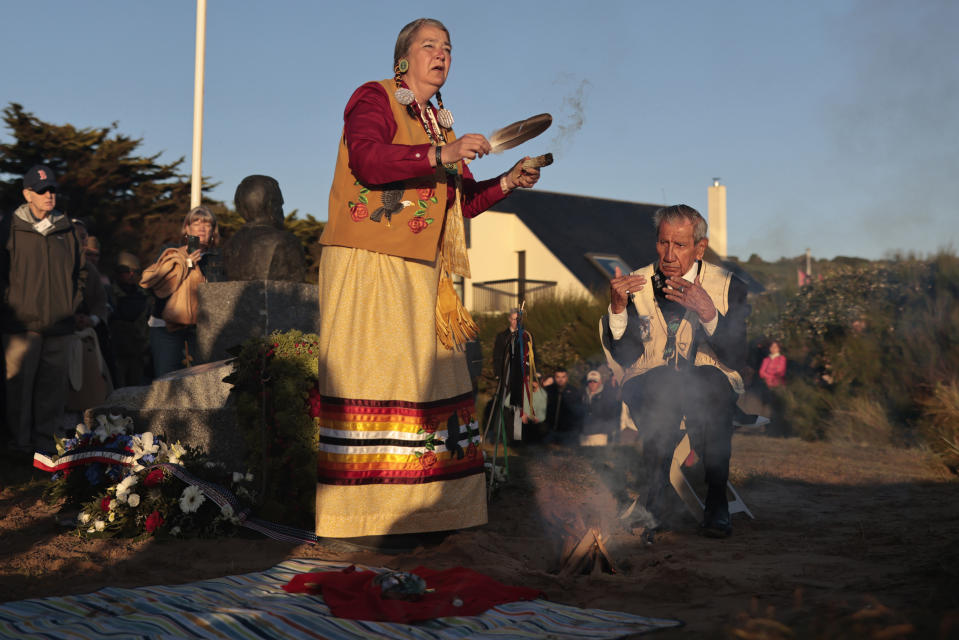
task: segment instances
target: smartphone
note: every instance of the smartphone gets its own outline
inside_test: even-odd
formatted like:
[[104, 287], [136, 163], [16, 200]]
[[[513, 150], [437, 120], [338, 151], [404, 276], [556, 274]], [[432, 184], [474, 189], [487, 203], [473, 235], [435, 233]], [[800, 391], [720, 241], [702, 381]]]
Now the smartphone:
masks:
[[200, 240], [198, 236], [192, 235], [187, 235], [187, 252], [191, 254], [196, 251], [200, 249]]

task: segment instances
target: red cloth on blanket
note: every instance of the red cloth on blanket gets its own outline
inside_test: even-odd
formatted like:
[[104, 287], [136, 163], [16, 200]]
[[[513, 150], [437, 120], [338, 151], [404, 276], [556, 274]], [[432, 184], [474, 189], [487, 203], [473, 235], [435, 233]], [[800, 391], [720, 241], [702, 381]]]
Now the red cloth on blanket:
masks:
[[290, 593], [320, 593], [334, 616], [342, 618], [409, 623], [443, 617], [477, 615], [496, 605], [521, 600], [531, 600], [544, 596], [542, 592], [532, 588], [508, 586], [480, 573], [461, 567], [440, 571], [419, 567], [411, 571], [426, 580], [427, 587], [436, 591], [423, 594], [419, 600], [409, 601], [381, 597], [379, 586], [371, 583], [378, 573], [371, 571], [359, 571], [352, 566], [341, 571], [308, 573], [295, 576], [282, 588]]

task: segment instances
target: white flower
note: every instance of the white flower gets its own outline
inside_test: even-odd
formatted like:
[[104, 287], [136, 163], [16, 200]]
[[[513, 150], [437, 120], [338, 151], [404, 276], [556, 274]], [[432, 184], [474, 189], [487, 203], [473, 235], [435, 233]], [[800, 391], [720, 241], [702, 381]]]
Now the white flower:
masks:
[[252, 482], [254, 478], [253, 474], [249, 472], [247, 472], [245, 476], [245, 480], [248, 482]]
[[111, 425], [110, 431], [111, 435], [123, 435], [127, 430], [125, 426], [121, 425]]
[[80, 514], [78, 519], [80, 524], [86, 524], [90, 522], [91, 517], [89, 513], [84, 512]]
[[124, 478], [116, 487], [116, 497], [121, 503], [127, 501], [131, 489], [137, 482], [139, 478], [135, 475], [131, 475]]
[[76, 429], [75, 433], [77, 437], [90, 433], [89, 427], [84, 423], [79, 423], [76, 425]]
[[118, 501], [115, 499], [111, 499], [109, 503], [108, 504], [108, 511], [114, 511], [118, 505]]
[[178, 442], [169, 446], [168, 450], [169, 462], [173, 464], [180, 464], [180, 458], [186, 454], [186, 449]]
[[96, 416], [97, 425], [94, 431], [94, 433], [101, 442], [113, 436], [123, 434], [127, 432], [127, 427], [133, 424], [131, 418], [113, 414], [106, 416], [101, 414]]
[[233, 472], [232, 475], [232, 482], [234, 483], [238, 483], [244, 480], [244, 474], [240, 472]]
[[174, 526], [169, 532], [171, 536], [178, 536], [181, 532], [181, 527], [179, 526]]
[[131, 417], [118, 414], [109, 414], [109, 420], [114, 427], [114, 428], [119, 430], [118, 433], [122, 433], [126, 431], [128, 427], [133, 426], [133, 421]]
[[205, 497], [199, 488], [193, 484], [184, 489], [179, 502], [181, 510], [185, 513], [191, 513], [196, 511], [205, 500]]
[[234, 514], [234, 510], [230, 504], [224, 504], [221, 508], [221, 513], [224, 518], [231, 519]]
[[212, 469], [216, 467], [216, 466], [215, 462], [211, 461], [207, 461], [204, 463], [204, 467], [208, 469]]
[[141, 498], [140, 498], [139, 494], [133, 493], [128, 496], [127, 501], [130, 507], [136, 508], [140, 503]]
[[94, 523], [94, 527], [95, 531], [100, 532], [101, 532], [105, 529], [106, 523], [102, 520], [97, 519]]
[[[100, 442], [104, 442], [109, 437], [108, 432], [108, 428], [102, 425], [95, 428], [94, 434]], [[98, 416], [99, 418], [103, 416]]]
[[157, 454], [160, 448], [158, 442], [154, 437], [153, 433], [148, 431], [132, 437], [132, 446], [135, 458], [138, 459], [145, 455]]

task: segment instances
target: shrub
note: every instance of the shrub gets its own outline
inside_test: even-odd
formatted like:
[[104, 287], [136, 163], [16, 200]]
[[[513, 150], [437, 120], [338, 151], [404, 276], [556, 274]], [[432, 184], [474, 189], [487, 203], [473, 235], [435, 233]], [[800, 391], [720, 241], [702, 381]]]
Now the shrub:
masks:
[[774, 403], [782, 408], [773, 417], [773, 424], [781, 425], [784, 433], [792, 433], [806, 440], [819, 440], [825, 436], [825, 419], [828, 414], [828, 394], [807, 379], [799, 378], [788, 381], [786, 387], [777, 391], [774, 397], [778, 402]]
[[[959, 374], [959, 260], [954, 254], [942, 253], [924, 261], [911, 257], [874, 263], [845, 259], [834, 263], [820, 279], [799, 289], [793, 297], [775, 291], [758, 297], [754, 304], [764, 316], [761, 331], [766, 337], [779, 339], [791, 363], [791, 380], [781, 395], [786, 418], [794, 433], [806, 438], [910, 442], [920, 433], [918, 427], [929, 407], [922, 402], [940, 380], [955, 380]], [[769, 319], [773, 303], [782, 303], [778, 318]]]
[[895, 431], [883, 403], [873, 398], [865, 396], [857, 396], [844, 401], [836, 406], [830, 407], [829, 422], [825, 430], [829, 441], [846, 442], [857, 444], [891, 444]]
[[238, 422], [246, 445], [247, 465], [259, 480], [257, 513], [265, 519], [291, 525], [311, 527], [315, 505], [317, 430], [314, 422], [312, 400], [317, 394], [317, 335], [293, 331], [275, 332], [269, 336], [248, 339], [235, 351], [234, 372], [224, 380], [231, 383], [236, 397]]
[[954, 379], [944, 383], [938, 383], [935, 387], [932, 395], [923, 402], [923, 417], [920, 428], [923, 435], [930, 448], [940, 456], [953, 473], [959, 473], [959, 381]]

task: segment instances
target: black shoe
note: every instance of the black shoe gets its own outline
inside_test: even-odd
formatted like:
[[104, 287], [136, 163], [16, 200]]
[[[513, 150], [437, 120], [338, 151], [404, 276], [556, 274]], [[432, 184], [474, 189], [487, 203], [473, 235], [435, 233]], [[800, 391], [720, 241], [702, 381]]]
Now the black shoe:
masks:
[[725, 485], [709, 486], [706, 499], [703, 522], [700, 528], [701, 533], [706, 537], [715, 538], [728, 538], [732, 532], [732, 527], [725, 490]]
[[731, 537], [732, 531], [732, 526], [727, 515], [726, 519], [720, 518], [713, 518], [712, 520], [703, 522], [700, 527], [700, 533], [706, 537], [720, 539]]

